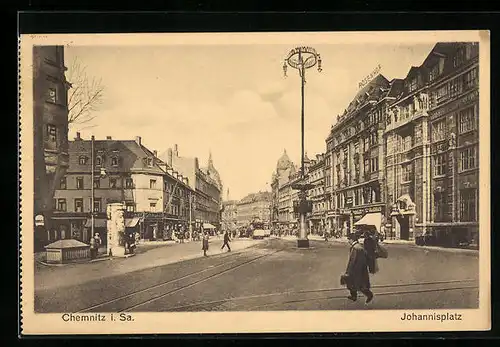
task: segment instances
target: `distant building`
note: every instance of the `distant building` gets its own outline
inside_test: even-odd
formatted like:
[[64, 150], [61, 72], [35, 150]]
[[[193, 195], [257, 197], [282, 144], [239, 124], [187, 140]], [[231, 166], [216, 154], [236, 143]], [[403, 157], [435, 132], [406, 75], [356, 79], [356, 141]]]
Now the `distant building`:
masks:
[[293, 202], [290, 178], [296, 173], [296, 168], [292, 161], [289, 158], [285, 149], [283, 154], [278, 161], [276, 166], [276, 170], [272, 175], [271, 185], [272, 189], [271, 195], [272, 199], [271, 205], [272, 213], [272, 224], [277, 227], [280, 226], [291, 226], [297, 222], [293, 210]]
[[209, 159], [206, 167], [202, 168], [199, 165], [198, 158], [182, 157], [179, 155], [178, 146], [174, 144], [174, 148], [169, 148], [160, 158], [170, 167], [177, 171], [184, 176], [188, 178], [190, 186], [195, 192], [195, 194], [193, 202], [195, 206], [194, 212], [195, 222], [195, 228], [199, 229], [206, 225], [210, 224], [219, 229], [221, 228], [222, 208], [222, 194], [223, 184], [219, 174], [214, 165], [211, 153], [209, 155]]
[[95, 232], [99, 232], [102, 239], [106, 242], [106, 204], [114, 202], [123, 202], [126, 207], [126, 227], [129, 232], [139, 232], [142, 239], [163, 239], [174, 230], [188, 229], [190, 217], [190, 197], [194, 194], [189, 185], [189, 180], [170, 168], [156, 156], [156, 151], [151, 151], [143, 145], [141, 137], [131, 140], [114, 140], [110, 137], [94, 141], [94, 182], [91, 178], [92, 166], [92, 140], [83, 140], [78, 132], [75, 140], [69, 142], [69, 167], [65, 176], [60, 179], [56, 188], [53, 203], [54, 212], [53, 219], [53, 227], [47, 235], [49, 241], [72, 238], [88, 242], [92, 225], [90, 216], [92, 200], [91, 189], [92, 183], [94, 188], [94, 224]]
[[35, 249], [37, 250], [47, 243], [47, 230], [52, 228], [51, 221], [53, 209], [52, 200], [57, 184], [64, 175], [68, 165], [68, 90], [70, 86], [65, 76], [64, 51], [64, 46], [33, 46], [33, 79], [34, 159], [34, 187]]
[[270, 223], [271, 209], [271, 192], [259, 192], [257, 193], [253, 193], [248, 195], [239, 201], [237, 203], [237, 214], [236, 218], [238, 227], [247, 226], [253, 221], [257, 220], [266, 223]]
[[307, 199], [312, 201], [312, 212], [307, 217], [309, 228], [312, 233], [321, 233], [326, 227], [326, 221], [327, 201], [329, 200], [325, 194], [326, 181], [325, 177], [331, 177], [329, 176], [325, 176], [325, 154], [317, 154], [315, 159], [308, 160], [308, 169], [305, 181], [313, 186], [308, 192]]
[[236, 200], [231, 200], [227, 201], [223, 201], [222, 221], [222, 226], [227, 230], [232, 230], [236, 229], [238, 225], [237, 220], [238, 222], [237, 205], [238, 201]]

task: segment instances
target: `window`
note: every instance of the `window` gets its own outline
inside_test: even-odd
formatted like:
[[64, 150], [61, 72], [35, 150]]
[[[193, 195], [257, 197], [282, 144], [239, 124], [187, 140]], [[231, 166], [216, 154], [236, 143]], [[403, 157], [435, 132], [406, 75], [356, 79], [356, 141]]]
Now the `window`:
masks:
[[412, 79], [409, 84], [409, 92], [412, 92], [416, 90], [417, 88], [417, 79], [416, 77]]
[[80, 156], [79, 159], [79, 164], [81, 165], [85, 165], [87, 161], [87, 158], [84, 156]]
[[94, 178], [93, 185], [94, 189], [96, 189], [100, 188], [100, 179], [98, 178]]
[[475, 68], [465, 74], [464, 77], [464, 83], [466, 89], [471, 88], [477, 85], [478, 83], [478, 79], [477, 68]]
[[445, 175], [446, 165], [446, 156], [445, 154], [441, 154], [434, 157], [434, 176], [440, 176]]
[[56, 126], [51, 124], [47, 124], [47, 128], [48, 140], [51, 142], [57, 142], [57, 130]]
[[377, 132], [374, 132], [370, 133], [370, 142], [373, 146], [374, 145], [378, 143], [378, 136]]
[[97, 155], [95, 165], [97, 166], [101, 166], [102, 164], [102, 159], [99, 155], [98, 157]]
[[48, 89], [48, 92], [46, 101], [52, 103], [56, 103], [57, 99], [56, 90], [57, 89], [52, 87]]
[[62, 177], [64, 178], [61, 178], [60, 182], [59, 189], [67, 189], [67, 181], [66, 177]]
[[378, 158], [376, 157], [371, 159], [371, 172], [374, 172], [378, 171], [379, 166], [378, 162]]
[[368, 173], [370, 173], [370, 161], [369, 159], [365, 159], [364, 162], [364, 170], [365, 174]]
[[459, 112], [459, 131], [460, 133], [464, 133], [475, 129], [475, 119], [476, 114], [475, 109], [476, 111], [477, 105], [468, 108]]
[[84, 181], [83, 177], [77, 177], [76, 179], [76, 183], [77, 189], [84, 189]]
[[156, 204], [155, 202], [151, 202], [150, 205], [150, 210], [151, 212], [155, 212], [156, 210]]
[[477, 147], [473, 146], [465, 149], [460, 152], [460, 155], [461, 171], [475, 168], [477, 163], [476, 162], [476, 148]]
[[156, 181], [155, 179], [151, 179], [150, 182], [150, 189], [155, 189], [156, 187]]
[[407, 164], [402, 166], [402, 182], [407, 182], [411, 181], [412, 177], [412, 175], [411, 164]]
[[75, 198], [74, 201], [74, 206], [75, 212], [83, 212], [83, 199], [81, 198]]
[[476, 197], [477, 189], [464, 189], [460, 191], [460, 220], [465, 222], [466, 221], [477, 221], [476, 210], [477, 201]]
[[98, 198], [94, 199], [94, 212], [100, 212], [101, 210], [102, 203], [102, 199], [101, 198]]
[[125, 181], [126, 188], [133, 188], [134, 185], [133, 180], [132, 178], [126, 178], [126, 183]]
[[457, 51], [453, 59], [453, 63], [454, 67], [457, 67], [463, 63], [466, 59], [466, 54], [464, 47], [460, 47]]
[[67, 208], [66, 203], [66, 199], [57, 199], [57, 210], [62, 212], [66, 212]]
[[118, 167], [118, 158], [116, 157], [112, 157], [111, 160], [111, 165], [116, 167], [117, 165]]
[[445, 120], [441, 120], [432, 124], [432, 141], [440, 141], [445, 139]]
[[446, 214], [447, 208], [446, 198], [446, 194], [443, 192], [436, 192], [434, 195], [434, 221], [444, 221]]
[[437, 64], [431, 68], [429, 75], [429, 81], [432, 81], [436, 79], [439, 75], [439, 65]]
[[364, 152], [368, 151], [370, 146], [370, 137], [366, 137], [364, 140]]
[[112, 188], [117, 188], [117, 179], [115, 178], [110, 178], [109, 181], [109, 187]]
[[129, 212], [135, 212], [135, 204], [132, 202], [126, 202], [126, 211]]
[[401, 145], [402, 151], [407, 151], [411, 149], [412, 147], [412, 136], [410, 135], [408, 135], [401, 138], [402, 143]]
[[147, 164], [148, 166], [152, 166], [153, 164], [153, 159], [151, 158], [147, 158]]
[[455, 78], [455, 79], [450, 82], [449, 82], [448, 86], [449, 92], [449, 96], [452, 97], [456, 96], [457, 95], [462, 92], [462, 80], [459, 78]]

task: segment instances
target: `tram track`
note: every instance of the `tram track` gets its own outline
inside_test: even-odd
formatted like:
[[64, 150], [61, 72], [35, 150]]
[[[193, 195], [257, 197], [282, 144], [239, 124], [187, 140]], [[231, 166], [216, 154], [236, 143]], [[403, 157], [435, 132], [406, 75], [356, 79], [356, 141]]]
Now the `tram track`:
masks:
[[[108, 300], [102, 302], [77, 311], [76, 313], [97, 312], [124, 312], [133, 310], [145, 305], [150, 304], [155, 301], [202, 283], [218, 277], [235, 270], [241, 267], [280, 252], [285, 249], [279, 249], [268, 253], [242, 261], [241, 258], [227, 262], [223, 262], [213, 266], [187, 274], [183, 276], [163, 282]], [[190, 278], [208, 273], [221, 268], [222, 270], [199, 278], [189, 282]], [[146, 295], [148, 299], [141, 299], [140, 295]], [[184, 280], [188, 280], [187, 283], [177, 285]], [[174, 286], [165, 291], [161, 290], [170, 286]], [[158, 289], [159, 293], [155, 293]], [[135, 302], [132, 304], [129, 302]]]

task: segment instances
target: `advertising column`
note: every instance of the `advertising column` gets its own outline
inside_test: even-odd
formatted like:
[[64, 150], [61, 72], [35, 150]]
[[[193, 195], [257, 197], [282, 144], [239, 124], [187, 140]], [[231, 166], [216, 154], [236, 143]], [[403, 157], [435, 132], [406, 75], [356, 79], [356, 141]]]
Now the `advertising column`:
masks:
[[107, 206], [107, 233], [108, 237], [107, 250], [107, 254], [110, 256], [122, 257], [125, 256], [125, 219], [124, 217], [125, 205], [121, 203], [109, 203]]

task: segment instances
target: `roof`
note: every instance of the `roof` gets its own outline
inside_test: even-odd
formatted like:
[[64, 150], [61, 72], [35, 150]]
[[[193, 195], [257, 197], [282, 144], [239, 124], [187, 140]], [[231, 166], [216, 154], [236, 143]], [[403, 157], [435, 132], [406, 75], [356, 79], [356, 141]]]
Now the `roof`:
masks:
[[253, 193], [249, 194], [242, 199], [237, 203], [241, 204], [262, 201], [270, 201], [271, 199], [271, 193], [269, 192], [259, 192], [257, 193]]

